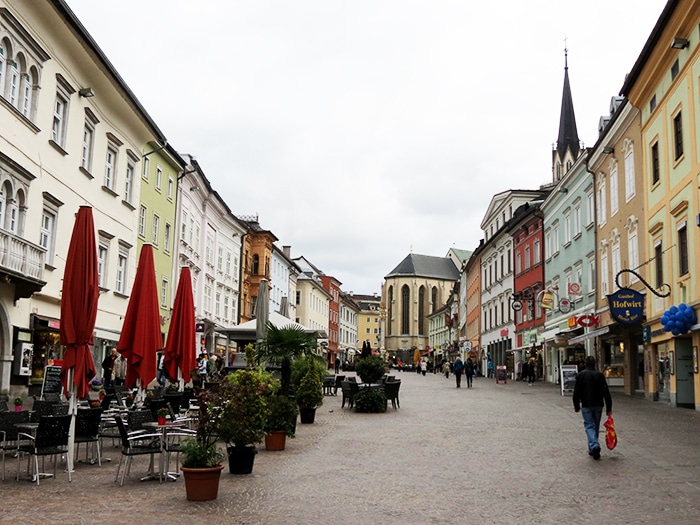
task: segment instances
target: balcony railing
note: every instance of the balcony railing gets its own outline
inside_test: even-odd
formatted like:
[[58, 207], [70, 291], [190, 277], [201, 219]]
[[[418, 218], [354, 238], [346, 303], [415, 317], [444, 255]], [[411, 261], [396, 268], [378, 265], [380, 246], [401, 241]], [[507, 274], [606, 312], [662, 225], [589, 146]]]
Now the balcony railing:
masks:
[[28, 297], [32, 293], [41, 289], [44, 284], [44, 265], [46, 253], [45, 249], [11, 233], [0, 229], [0, 271], [6, 274], [12, 281], [16, 282], [20, 297]]

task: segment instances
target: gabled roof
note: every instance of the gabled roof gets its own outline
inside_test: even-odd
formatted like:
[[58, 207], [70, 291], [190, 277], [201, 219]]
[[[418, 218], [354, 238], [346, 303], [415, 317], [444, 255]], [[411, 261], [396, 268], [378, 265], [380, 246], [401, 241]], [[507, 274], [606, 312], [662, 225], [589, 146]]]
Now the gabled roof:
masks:
[[388, 274], [384, 278], [403, 276], [409, 276], [424, 277], [445, 280], [455, 281], [459, 279], [459, 271], [453, 262], [450, 258], [430, 256], [415, 254], [409, 254], [398, 266]]
[[557, 149], [560, 158], [564, 158], [567, 148], [571, 149], [574, 159], [578, 157], [580, 147], [573, 105], [568, 73], [568, 60], [565, 56], [565, 74], [560, 117], [559, 132], [557, 144]]

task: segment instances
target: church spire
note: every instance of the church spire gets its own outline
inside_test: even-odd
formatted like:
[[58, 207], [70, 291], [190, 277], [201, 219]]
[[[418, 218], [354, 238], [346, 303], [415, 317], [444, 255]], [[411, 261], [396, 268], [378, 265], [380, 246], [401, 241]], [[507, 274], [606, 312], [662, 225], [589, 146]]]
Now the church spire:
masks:
[[560, 159], [564, 159], [567, 149], [570, 149], [574, 159], [578, 158], [580, 148], [578, 135], [568, 74], [568, 49], [565, 47], [565, 71], [563, 92], [560, 117], [559, 132], [557, 144], [557, 150]]

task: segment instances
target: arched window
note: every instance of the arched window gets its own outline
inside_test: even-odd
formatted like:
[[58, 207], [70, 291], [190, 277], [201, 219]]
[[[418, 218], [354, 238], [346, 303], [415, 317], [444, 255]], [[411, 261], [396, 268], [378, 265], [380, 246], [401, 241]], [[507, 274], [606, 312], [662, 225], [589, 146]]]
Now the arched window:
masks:
[[410, 293], [408, 285], [404, 285], [401, 290], [401, 334], [409, 334], [410, 306]]
[[7, 59], [7, 52], [5, 44], [3, 41], [0, 41], [0, 96], [4, 96], [4, 87], [5, 75]]
[[258, 275], [259, 269], [259, 255], [255, 253], [252, 257], [252, 275]]
[[23, 75], [22, 88], [22, 104], [21, 109], [22, 113], [26, 118], [30, 118], [31, 114], [32, 95], [33, 86], [34, 84], [31, 72], [30, 72]]
[[425, 287], [421, 286], [419, 290], [418, 305], [418, 331], [419, 335], [425, 335]]
[[438, 299], [437, 298], [437, 287], [433, 287], [431, 293], [431, 300], [432, 302], [431, 313], [434, 313], [437, 309], [438, 308], [437, 303]]
[[388, 302], [387, 313], [387, 335], [392, 335], [393, 308], [393, 288], [391, 285], [388, 290], [388, 297], [387, 304]]
[[13, 231], [11, 230], [12, 220], [12, 209], [14, 201], [13, 196], [14, 192], [11, 183], [6, 180], [2, 187], [2, 192], [0, 202], [1, 211], [0, 214], [0, 225], [3, 229]]

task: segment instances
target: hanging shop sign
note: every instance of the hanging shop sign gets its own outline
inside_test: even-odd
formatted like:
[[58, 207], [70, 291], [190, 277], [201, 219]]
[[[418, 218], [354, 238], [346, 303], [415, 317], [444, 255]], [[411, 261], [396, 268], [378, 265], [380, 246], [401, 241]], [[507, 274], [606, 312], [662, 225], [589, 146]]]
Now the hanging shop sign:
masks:
[[585, 314], [580, 316], [572, 316], [567, 319], [567, 327], [570, 329], [574, 329], [580, 327], [589, 327], [598, 326], [600, 320], [598, 315], [593, 315], [589, 314]]
[[635, 290], [623, 288], [611, 294], [607, 295], [608, 303], [610, 310], [611, 316], [617, 323], [632, 325], [640, 324], [643, 320], [645, 306], [644, 295]]
[[554, 295], [551, 291], [547, 291], [542, 294], [541, 299], [541, 308], [546, 309], [552, 309], [554, 301]]

